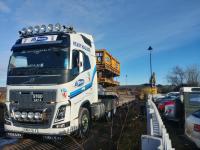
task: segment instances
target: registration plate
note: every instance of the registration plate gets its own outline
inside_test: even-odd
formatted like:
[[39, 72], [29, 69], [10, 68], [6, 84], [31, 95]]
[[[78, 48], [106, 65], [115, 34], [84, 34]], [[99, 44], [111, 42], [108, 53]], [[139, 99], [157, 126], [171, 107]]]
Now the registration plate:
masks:
[[42, 102], [43, 100], [43, 94], [33, 94], [32, 96], [33, 102]]
[[38, 133], [38, 129], [25, 128], [24, 129], [23, 128], [24, 132], [29, 133]]

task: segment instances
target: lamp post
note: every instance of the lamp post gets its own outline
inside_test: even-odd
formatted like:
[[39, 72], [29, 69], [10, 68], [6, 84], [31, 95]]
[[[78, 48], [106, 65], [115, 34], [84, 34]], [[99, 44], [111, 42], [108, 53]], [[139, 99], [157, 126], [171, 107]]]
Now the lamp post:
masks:
[[126, 77], [125, 75], [126, 78], [125, 83], [127, 86], [127, 77], [128, 77], [126, 73]]
[[150, 52], [150, 79], [152, 75], [152, 58], [151, 57], [153, 48], [150, 46], [149, 47], [147, 50]]

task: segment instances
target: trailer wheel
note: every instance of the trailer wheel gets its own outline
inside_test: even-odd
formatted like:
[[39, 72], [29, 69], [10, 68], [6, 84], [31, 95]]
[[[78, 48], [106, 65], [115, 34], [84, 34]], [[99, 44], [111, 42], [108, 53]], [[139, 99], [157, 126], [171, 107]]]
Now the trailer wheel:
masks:
[[79, 137], [82, 138], [87, 137], [89, 133], [91, 121], [90, 123], [90, 117], [89, 112], [87, 108], [81, 108], [79, 113], [79, 117], [78, 122], [79, 120]]

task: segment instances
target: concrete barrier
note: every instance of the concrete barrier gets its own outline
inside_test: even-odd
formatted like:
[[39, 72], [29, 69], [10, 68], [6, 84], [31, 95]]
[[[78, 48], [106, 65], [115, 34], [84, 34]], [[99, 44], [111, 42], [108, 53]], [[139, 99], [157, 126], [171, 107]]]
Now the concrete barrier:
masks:
[[160, 115], [156, 106], [152, 100], [152, 96], [149, 96], [146, 104], [147, 118], [147, 135], [143, 135], [141, 136], [142, 144], [142, 150], [174, 150], [174, 148], [172, 148], [171, 140], [170, 139], [166, 129], [164, 125]]

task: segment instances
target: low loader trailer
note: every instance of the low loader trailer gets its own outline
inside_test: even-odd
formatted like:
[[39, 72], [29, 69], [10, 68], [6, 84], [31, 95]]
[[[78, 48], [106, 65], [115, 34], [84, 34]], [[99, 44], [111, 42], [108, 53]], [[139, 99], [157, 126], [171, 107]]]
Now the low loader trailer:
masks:
[[4, 116], [5, 120], [4, 128], [7, 135], [14, 136], [22, 136], [28, 134], [37, 135], [41, 135], [47, 138], [54, 138], [58, 136], [63, 136], [71, 134], [75, 132], [81, 137], [84, 137], [88, 135], [90, 128], [91, 122], [104, 116], [111, 117], [118, 106], [118, 96], [115, 92], [105, 90], [109, 86], [115, 86], [120, 84], [113, 79], [120, 75], [120, 63], [105, 50], [95, 50], [95, 46], [93, 38], [91, 35], [74, 31], [72, 27], [61, 26], [60, 24], [53, 25], [49, 24], [47, 27], [46, 25], [24, 28], [20, 32], [19, 30], [20, 37], [12, 47], [12, 53], [10, 57], [7, 74], [7, 94], [5, 112]]

